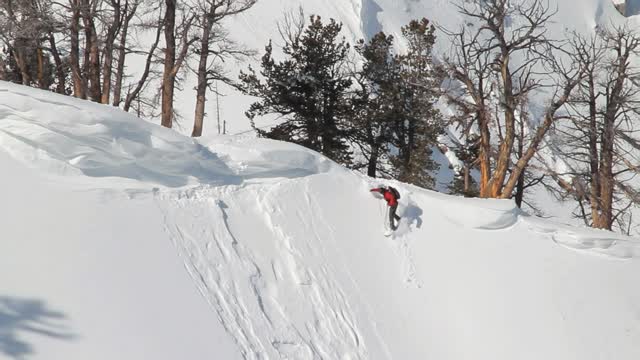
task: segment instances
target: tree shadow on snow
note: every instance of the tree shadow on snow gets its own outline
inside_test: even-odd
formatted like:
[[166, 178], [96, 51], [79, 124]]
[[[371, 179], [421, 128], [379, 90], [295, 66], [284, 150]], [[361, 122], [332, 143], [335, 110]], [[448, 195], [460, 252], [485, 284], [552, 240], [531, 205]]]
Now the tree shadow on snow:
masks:
[[50, 309], [42, 300], [4, 296], [0, 296], [0, 354], [4, 354], [10, 358], [15, 359], [23, 359], [27, 356], [35, 352], [34, 346], [27, 341], [25, 337], [32, 338], [36, 335], [62, 340], [72, 340], [74, 336], [66, 325], [67, 318], [63, 313]]

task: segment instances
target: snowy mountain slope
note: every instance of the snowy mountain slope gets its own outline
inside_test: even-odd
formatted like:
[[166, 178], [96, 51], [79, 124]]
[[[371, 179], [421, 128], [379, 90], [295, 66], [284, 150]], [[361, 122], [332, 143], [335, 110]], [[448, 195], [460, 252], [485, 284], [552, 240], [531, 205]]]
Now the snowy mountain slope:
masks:
[[383, 237], [384, 205], [367, 191], [377, 182], [338, 166], [323, 157], [299, 146], [247, 137], [210, 137], [197, 141], [106, 107], [0, 82], [0, 162], [4, 175], [0, 181], [5, 194], [0, 205], [0, 358], [63, 359], [215, 358], [226, 359], [637, 359], [640, 355], [640, 289], [636, 283], [640, 264], [640, 240], [604, 232], [558, 225], [520, 213], [510, 202], [452, 197], [393, 182], [401, 192], [401, 227], [393, 238]]

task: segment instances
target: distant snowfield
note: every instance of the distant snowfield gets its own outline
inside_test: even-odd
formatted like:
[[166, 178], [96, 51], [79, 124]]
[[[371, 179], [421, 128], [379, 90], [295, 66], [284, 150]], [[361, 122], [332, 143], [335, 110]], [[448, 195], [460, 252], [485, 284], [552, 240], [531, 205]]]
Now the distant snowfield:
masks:
[[313, 152], [295, 145], [240, 136], [207, 137], [198, 141], [111, 108], [0, 81], [0, 187], [3, 191], [0, 213], [0, 358], [15, 359], [594, 359], [640, 359], [640, 240], [610, 233], [555, 224], [523, 214], [509, 201], [456, 198], [392, 181], [401, 193], [401, 227], [392, 238], [383, 237], [384, 205], [368, 192], [377, 182], [343, 168]]

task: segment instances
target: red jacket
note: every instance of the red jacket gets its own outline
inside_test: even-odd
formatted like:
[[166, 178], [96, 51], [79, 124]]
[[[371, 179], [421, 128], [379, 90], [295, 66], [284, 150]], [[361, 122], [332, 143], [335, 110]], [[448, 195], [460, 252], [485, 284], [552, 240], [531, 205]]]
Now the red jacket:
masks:
[[396, 206], [398, 203], [397, 199], [392, 192], [385, 188], [376, 188], [369, 190], [372, 192], [377, 192], [382, 194], [384, 198], [387, 202], [388, 206]]

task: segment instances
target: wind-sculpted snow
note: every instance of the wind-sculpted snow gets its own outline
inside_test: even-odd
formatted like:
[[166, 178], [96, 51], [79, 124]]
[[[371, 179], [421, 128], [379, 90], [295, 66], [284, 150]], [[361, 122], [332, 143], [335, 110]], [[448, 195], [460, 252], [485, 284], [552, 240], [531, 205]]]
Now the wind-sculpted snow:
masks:
[[523, 219], [532, 231], [547, 235], [555, 242], [566, 247], [586, 252], [592, 254], [600, 254], [604, 256], [623, 259], [640, 258], [640, 239], [634, 238], [613, 233], [609, 231], [601, 230], [586, 230], [561, 224], [555, 224], [528, 217]]
[[222, 185], [238, 184], [254, 178], [285, 177], [299, 177], [329, 170], [329, 160], [295, 145], [274, 143], [261, 152], [257, 149], [259, 145], [270, 141], [247, 138], [241, 143], [230, 139], [213, 139], [208, 147], [175, 132], [146, 122], [113, 108], [46, 92], [26, 93], [23, 87], [0, 81], [0, 143], [8, 151], [31, 166], [43, 168], [56, 175], [75, 174], [95, 178], [118, 177], [124, 181], [125, 186], [136, 187], [141, 183], [173, 188], [199, 184]]
[[480, 230], [501, 230], [510, 228], [517, 223], [521, 210], [517, 208], [514, 202], [509, 200], [470, 199], [460, 198], [438, 193], [431, 193], [427, 200], [435, 205], [441, 214], [451, 223], [461, 227]]
[[17, 158], [37, 167], [43, 167], [56, 175], [81, 174], [91, 177], [116, 177], [170, 187], [178, 187], [195, 183], [222, 184], [241, 182], [216, 154], [170, 130], [158, 127], [112, 108], [45, 92], [25, 93], [22, 87], [3, 82], [0, 85], [0, 95], [2, 99], [0, 106], [0, 143]]
[[[640, 263], [639, 240], [607, 232], [557, 224], [522, 213], [511, 201], [454, 197], [397, 182], [370, 178], [341, 167], [321, 155], [296, 145], [248, 137], [224, 136], [193, 140], [108, 107], [0, 82], [0, 187], [6, 191], [1, 202], [0, 296], [38, 299], [65, 314], [74, 337], [69, 341], [46, 336], [31, 339], [34, 358], [93, 359], [204, 359], [506, 359], [610, 359], [633, 360], [640, 358], [640, 287], [636, 286]], [[392, 185], [401, 192], [399, 230], [385, 238], [386, 204], [368, 191], [380, 183]], [[0, 317], [0, 343], [4, 332], [15, 333]]]
[[337, 166], [326, 158], [301, 146], [264, 139], [258, 139], [254, 137], [217, 136], [198, 140], [211, 151], [219, 155], [232, 170], [234, 174], [246, 181], [257, 180], [267, 178], [297, 178], [330, 171], [340, 171]]

